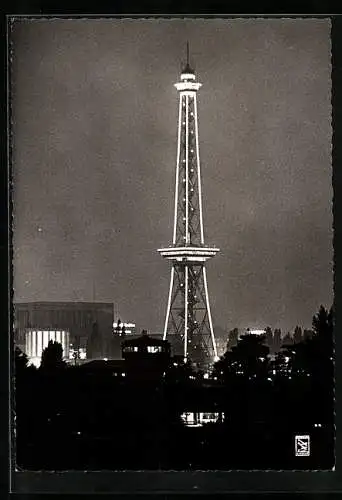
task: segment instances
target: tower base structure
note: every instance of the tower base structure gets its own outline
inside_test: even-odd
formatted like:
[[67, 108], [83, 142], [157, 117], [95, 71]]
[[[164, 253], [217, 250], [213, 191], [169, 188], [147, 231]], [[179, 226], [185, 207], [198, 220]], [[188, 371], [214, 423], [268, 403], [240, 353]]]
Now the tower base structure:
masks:
[[220, 250], [216, 248], [201, 246], [185, 246], [183, 247], [171, 247], [159, 249], [160, 255], [172, 262], [169, 293], [163, 338], [168, 337], [175, 351], [180, 354], [181, 349], [185, 361], [189, 361], [201, 368], [206, 368], [217, 360], [217, 351], [212, 322], [208, 290], [205, 262]]

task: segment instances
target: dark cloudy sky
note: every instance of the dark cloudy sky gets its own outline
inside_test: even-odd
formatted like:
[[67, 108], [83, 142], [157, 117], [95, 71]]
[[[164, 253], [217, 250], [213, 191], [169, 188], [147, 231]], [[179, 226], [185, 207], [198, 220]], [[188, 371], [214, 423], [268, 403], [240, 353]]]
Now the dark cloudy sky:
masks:
[[169, 281], [169, 268], [155, 250], [171, 242], [178, 103], [174, 83], [179, 79], [180, 61], [184, 60], [186, 39], [189, 43], [198, 79], [203, 85], [199, 93], [199, 127], [202, 168], [206, 243], [218, 246], [222, 250], [208, 265], [208, 281], [214, 324], [224, 328], [272, 326], [291, 330], [297, 323], [307, 328], [320, 303], [332, 305], [332, 222], [330, 22], [323, 19], [157, 20], [48, 20], [16, 20], [12, 33], [13, 189], [14, 208], [14, 285], [16, 301], [52, 300], [92, 300], [95, 292], [96, 301], [114, 301], [122, 319], [157, 332], [163, 327]]

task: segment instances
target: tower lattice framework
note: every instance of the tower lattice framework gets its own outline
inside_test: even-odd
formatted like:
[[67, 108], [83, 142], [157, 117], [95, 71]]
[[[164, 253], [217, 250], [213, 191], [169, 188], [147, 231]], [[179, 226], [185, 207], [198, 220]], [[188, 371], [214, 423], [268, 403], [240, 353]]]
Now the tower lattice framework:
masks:
[[220, 250], [214, 247], [207, 247], [204, 242], [200, 156], [199, 151], [197, 93], [201, 86], [189, 64], [189, 56], [181, 74], [180, 81], [175, 86], [179, 94], [178, 132], [173, 235], [171, 246], [157, 250], [161, 255], [172, 262], [169, 292], [163, 338], [173, 335], [173, 345], [178, 344], [183, 353], [184, 359], [200, 364], [207, 364], [213, 362], [217, 357], [217, 352], [210, 307], [205, 263]]

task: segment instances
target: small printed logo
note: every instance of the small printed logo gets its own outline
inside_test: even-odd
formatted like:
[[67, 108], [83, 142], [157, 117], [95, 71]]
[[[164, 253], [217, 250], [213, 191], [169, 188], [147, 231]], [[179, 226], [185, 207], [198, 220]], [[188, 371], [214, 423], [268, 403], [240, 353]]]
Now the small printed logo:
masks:
[[308, 435], [296, 435], [295, 438], [295, 456], [310, 456], [310, 436]]

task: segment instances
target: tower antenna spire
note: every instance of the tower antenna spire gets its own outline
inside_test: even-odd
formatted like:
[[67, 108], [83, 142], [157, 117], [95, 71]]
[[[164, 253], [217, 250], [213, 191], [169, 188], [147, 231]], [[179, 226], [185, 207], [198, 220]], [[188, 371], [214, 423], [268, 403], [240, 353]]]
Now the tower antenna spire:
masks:
[[189, 41], [187, 41], [187, 67], [189, 67]]

